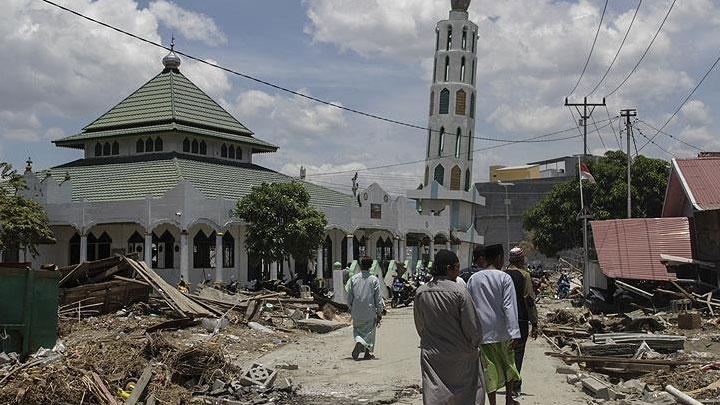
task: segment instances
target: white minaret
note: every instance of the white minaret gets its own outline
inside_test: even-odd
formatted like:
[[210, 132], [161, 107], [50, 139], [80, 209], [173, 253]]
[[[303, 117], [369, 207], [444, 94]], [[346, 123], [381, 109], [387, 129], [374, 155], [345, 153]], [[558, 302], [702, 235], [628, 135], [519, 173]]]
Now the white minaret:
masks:
[[452, 0], [449, 19], [438, 22], [436, 29], [434, 66], [429, 109], [429, 131], [427, 140], [426, 165], [423, 184], [427, 185], [434, 180], [450, 190], [469, 190], [472, 184], [472, 153], [475, 122], [475, 87], [477, 26], [468, 19], [468, 8], [471, 0]]

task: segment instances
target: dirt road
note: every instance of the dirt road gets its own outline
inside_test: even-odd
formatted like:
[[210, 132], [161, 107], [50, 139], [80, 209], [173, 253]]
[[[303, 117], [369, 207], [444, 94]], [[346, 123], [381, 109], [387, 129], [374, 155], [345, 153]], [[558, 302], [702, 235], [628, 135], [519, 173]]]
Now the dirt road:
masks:
[[[403, 308], [389, 311], [378, 331], [376, 359], [356, 362], [349, 356], [353, 346], [351, 327], [346, 328], [324, 335], [315, 335], [298, 343], [292, 344], [265, 355], [259, 361], [269, 366], [281, 363], [298, 364], [298, 370], [288, 372], [294, 381], [302, 385], [302, 394], [319, 398], [316, 403], [333, 404], [391, 403], [422, 404], [422, 397], [414, 387], [420, 386], [419, 343], [412, 317], [412, 308]], [[550, 349], [546, 342], [539, 341], [529, 343], [526, 353], [523, 390], [528, 393], [521, 398], [522, 404], [553, 405], [572, 405], [586, 403], [587, 397], [565, 382], [565, 377], [555, 373], [555, 368], [560, 362], [543, 354]]]

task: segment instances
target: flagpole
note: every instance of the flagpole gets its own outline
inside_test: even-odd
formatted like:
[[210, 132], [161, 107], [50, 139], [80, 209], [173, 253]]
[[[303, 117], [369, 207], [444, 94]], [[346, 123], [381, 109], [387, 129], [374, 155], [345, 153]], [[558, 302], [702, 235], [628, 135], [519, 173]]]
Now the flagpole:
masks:
[[583, 291], [585, 295], [589, 293], [589, 277], [588, 254], [588, 250], [587, 217], [584, 207], [584, 202], [582, 178], [582, 168], [581, 163], [580, 156], [578, 156], [578, 171], [580, 186], [581, 214], [583, 221]]

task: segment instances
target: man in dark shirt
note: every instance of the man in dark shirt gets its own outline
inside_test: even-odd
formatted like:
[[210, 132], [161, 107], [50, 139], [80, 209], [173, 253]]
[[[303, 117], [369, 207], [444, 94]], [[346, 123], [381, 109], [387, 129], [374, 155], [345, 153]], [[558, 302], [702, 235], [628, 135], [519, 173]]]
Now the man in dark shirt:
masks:
[[[512, 279], [516, 294], [518, 317], [521, 338], [514, 348], [515, 359], [515, 363], [519, 372], [521, 372], [526, 344], [529, 334], [533, 339], [537, 338], [538, 324], [538, 318], [534, 292], [532, 285], [532, 279], [527, 269], [527, 265], [525, 253], [523, 249], [519, 247], [515, 247], [510, 251], [509, 260], [510, 264], [506, 270]], [[521, 381], [517, 381], [515, 385], [515, 397], [521, 394]], [[532, 331], [529, 330], [529, 326], [532, 326]]]
[[478, 271], [485, 269], [488, 265], [485, 257], [485, 249], [483, 245], [476, 245], [473, 251], [473, 262], [471, 266], [461, 270], [459, 277], [463, 279], [466, 283], [469, 280], [470, 276]]

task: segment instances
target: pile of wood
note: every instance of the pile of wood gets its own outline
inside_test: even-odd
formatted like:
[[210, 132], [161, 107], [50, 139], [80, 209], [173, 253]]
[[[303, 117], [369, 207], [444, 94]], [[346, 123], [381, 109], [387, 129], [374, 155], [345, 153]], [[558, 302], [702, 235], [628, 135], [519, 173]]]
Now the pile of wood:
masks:
[[602, 334], [594, 334], [592, 337], [593, 342], [597, 344], [606, 344], [610, 342], [617, 344], [640, 344], [644, 342], [652, 349], [659, 352], [669, 353], [683, 350], [686, 337], [678, 335], [669, 335], [642, 333], [606, 333]]

